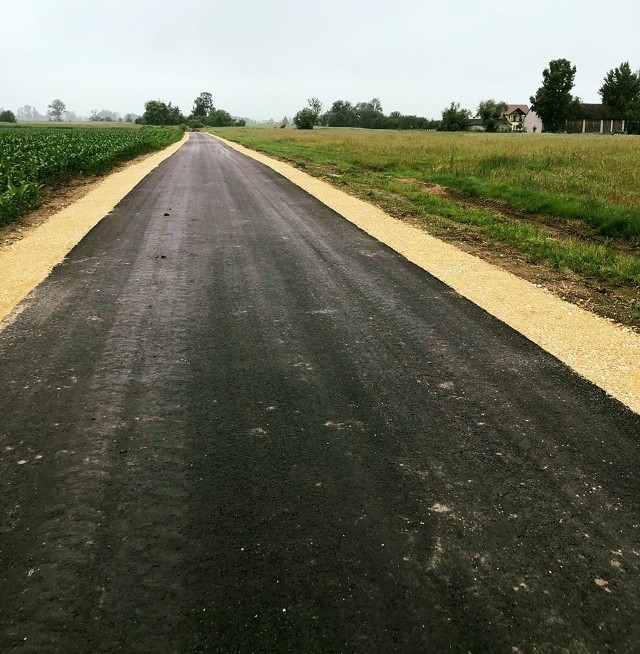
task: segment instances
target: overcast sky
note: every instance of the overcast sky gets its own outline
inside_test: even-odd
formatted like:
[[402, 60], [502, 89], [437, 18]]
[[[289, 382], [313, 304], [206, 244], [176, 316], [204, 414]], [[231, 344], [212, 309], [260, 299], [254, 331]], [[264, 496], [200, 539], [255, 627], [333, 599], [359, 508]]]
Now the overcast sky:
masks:
[[0, 107], [16, 110], [20, 105], [34, 105], [43, 114], [53, 98], [61, 98], [77, 115], [88, 115], [92, 109], [142, 113], [145, 100], [159, 99], [179, 105], [188, 114], [198, 93], [211, 91], [215, 106], [236, 115], [258, 119], [290, 117], [312, 96], [320, 97], [326, 108], [336, 99], [359, 101], [380, 97], [384, 111], [436, 117], [453, 100], [474, 111], [481, 99], [494, 98], [513, 103], [526, 103], [540, 85], [543, 70], [553, 58], [568, 58], [577, 68], [575, 94], [587, 102], [599, 102], [598, 90], [606, 71], [629, 59], [633, 70], [640, 68], [640, 0], [617, 0], [608, 4], [597, 0], [535, 0], [529, 3], [511, 0], [278, 0], [184, 0], [166, 3], [155, 0], [111, 0], [101, 3], [73, 0], [0, 0]]

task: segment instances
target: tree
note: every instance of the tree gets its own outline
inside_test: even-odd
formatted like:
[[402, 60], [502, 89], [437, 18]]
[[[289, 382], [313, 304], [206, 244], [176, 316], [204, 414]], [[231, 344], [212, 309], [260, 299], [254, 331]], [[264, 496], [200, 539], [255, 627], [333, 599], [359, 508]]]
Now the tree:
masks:
[[567, 59], [558, 59], [550, 62], [549, 67], [543, 71], [543, 83], [534, 96], [530, 96], [531, 107], [541, 118], [545, 131], [555, 132], [564, 131], [566, 125], [566, 121], [573, 117], [579, 108], [580, 100], [571, 94], [574, 84], [576, 69]]
[[450, 106], [446, 108], [442, 111], [442, 119], [440, 125], [440, 130], [445, 131], [462, 131], [467, 128], [471, 114], [470, 110], [462, 109], [459, 103], [451, 102]]
[[140, 118], [136, 119], [136, 123], [152, 125], [178, 125], [186, 121], [178, 106], [173, 106], [170, 102], [167, 104], [159, 100], [151, 100], [145, 103], [145, 112]]
[[507, 104], [501, 101], [498, 102], [492, 99], [491, 99], [480, 102], [477, 110], [477, 114], [482, 121], [482, 124], [487, 132], [496, 132], [499, 126], [502, 115], [507, 109]]
[[626, 129], [627, 133], [632, 134], [640, 134], [640, 97], [630, 107], [626, 115]]
[[203, 92], [194, 100], [194, 104], [191, 115], [192, 118], [206, 118], [215, 110], [212, 99], [212, 94], [208, 92]]
[[231, 115], [226, 111], [221, 109], [218, 109], [211, 112], [207, 120], [207, 124], [211, 126], [217, 126], [217, 127], [234, 125], [235, 122]]
[[54, 99], [48, 107], [48, 115], [50, 118], [50, 120], [60, 121], [62, 120], [62, 116], [66, 110], [66, 104], [59, 99]]
[[315, 111], [309, 107], [305, 107], [296, 114], [293, 120], [294, 123], [298, 129], [313, 129], [317, 121], [318, 117]]
[[92, 110], [90, 115], [89, 120], [93, 122], [97, 122], [101, 121], [108, 122], [116, 122], [121, 120], [119, 113], [114, 111], [104, 109], [99, 111], [95, 110]]
[[378, 128], [385, 127], [386, 119], [383, 112], [382, 106], [378, 98], [374, 98], [369, 102], [361, 102], [356, 104], [354, 108], [356, 116], [356, 123], [358, 127], [367, 128]]
[[339, 100], [334, 102], [328, 112], [323, 115], [323, 123], [328, 126], [333, 127], [351, 127], [356, 125], [357, 121], [357, 117], [353, 105], [348, 101]]
[[317, 97], [312, 97], [307, 100], [308, 105], [311, 110], [316, 116], [316, 122], [313, 124], [317, 124], [319, 118], [321, 114], [323, 106], [321, 101]]
[[46, 117], [40, 114], [36, 108], [29, 105], [25, 105], [18, 108], [16, 112], [18, 120], [25, 121], [42, 121], [46, 120]]
[[611, 109], [616, 111], [623, 115], [628, 126], [634, 122], [633, 117], [637, 106], [640, 102], [640, 71], [636, 72], [632, 71], [628, 62], [623, 62], [619, 67], [611, 70], [606, 74], [603, 84], [599, 90], [603, 103]]
[[11, 110], [0, 110], [0, 122], [15, 123], [16, 123], [16, 118], [14, 114]]

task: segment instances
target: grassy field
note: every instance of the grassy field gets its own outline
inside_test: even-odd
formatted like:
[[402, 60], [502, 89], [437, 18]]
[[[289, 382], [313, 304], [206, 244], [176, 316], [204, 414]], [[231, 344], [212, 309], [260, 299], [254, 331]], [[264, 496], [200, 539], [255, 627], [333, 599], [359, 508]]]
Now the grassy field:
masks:
[[221, 128], [211, 132], [290, 162], [388, 210], [396, 216], [417, 217], [437, 231], [449, 226], [472, 230], [474, 237], [515, 248], [531, 261], [616, 285], [640, 286], [640, 138], [570, 135], [489, 134], [385, 131], [342, 129], [317, 129], [312, 131]]
[[36, 126], [22, 126], [0, 127], [0, 225], [14, 221], [38, 205], [43, 195], [51, 186], [76, 177], [104, 173], [123, 161], [160, 149], [180, 139], [184, 132], [175, 128], [140, 128], [71, 126], [64, 123], [53, 123]]

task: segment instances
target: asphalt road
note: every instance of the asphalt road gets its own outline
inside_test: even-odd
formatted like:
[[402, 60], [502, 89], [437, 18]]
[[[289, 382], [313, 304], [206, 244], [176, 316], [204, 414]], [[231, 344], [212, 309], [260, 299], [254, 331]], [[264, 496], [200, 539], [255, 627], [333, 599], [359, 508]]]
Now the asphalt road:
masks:
[[640, 419], [519, 335], [265, 167], [200, 134], [193, 134], [188, 144], [153, 172], [71, 252], [0, 336], [0, 651], [49, 652], [636, 652], [640, 651], [640, 485], [638, 479]]

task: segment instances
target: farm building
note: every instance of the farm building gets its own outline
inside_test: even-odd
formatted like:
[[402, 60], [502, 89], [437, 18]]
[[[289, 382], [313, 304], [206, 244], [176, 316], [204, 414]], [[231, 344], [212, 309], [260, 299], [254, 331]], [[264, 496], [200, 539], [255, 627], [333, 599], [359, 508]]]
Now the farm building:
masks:
[[[507, 109], [501, 115], [501, 122], [498, 131], [503, 132], [542, 132], [543, 126], [540, 117], [526, 105], [507, 105]], [[483, 121], [479, 118], [473, 118], [468, 121], [467, 130], [472, 131], [484, 131]]]
[[543, 126], [540, 117], [527, 105], [519, 104], [517, 105], [508, 105], [506, 110], [502, 115], [502, 120], [501, 131], [505, 131], [520, 132], [524, 131], [529, 132], [543, 132]]
[[582, 103], [574, 119], [567, 122], [566, 132], [571, 133], [606, 133], [608, 134], [624, 132], [626, 127], [624, 117], [620, 113], [610, 109], [606, 105], [600, 104], [596, 104]]
[[467, 131], [485, 131], [482, 119], [478, 118], [470, 118], [467, 123]]

